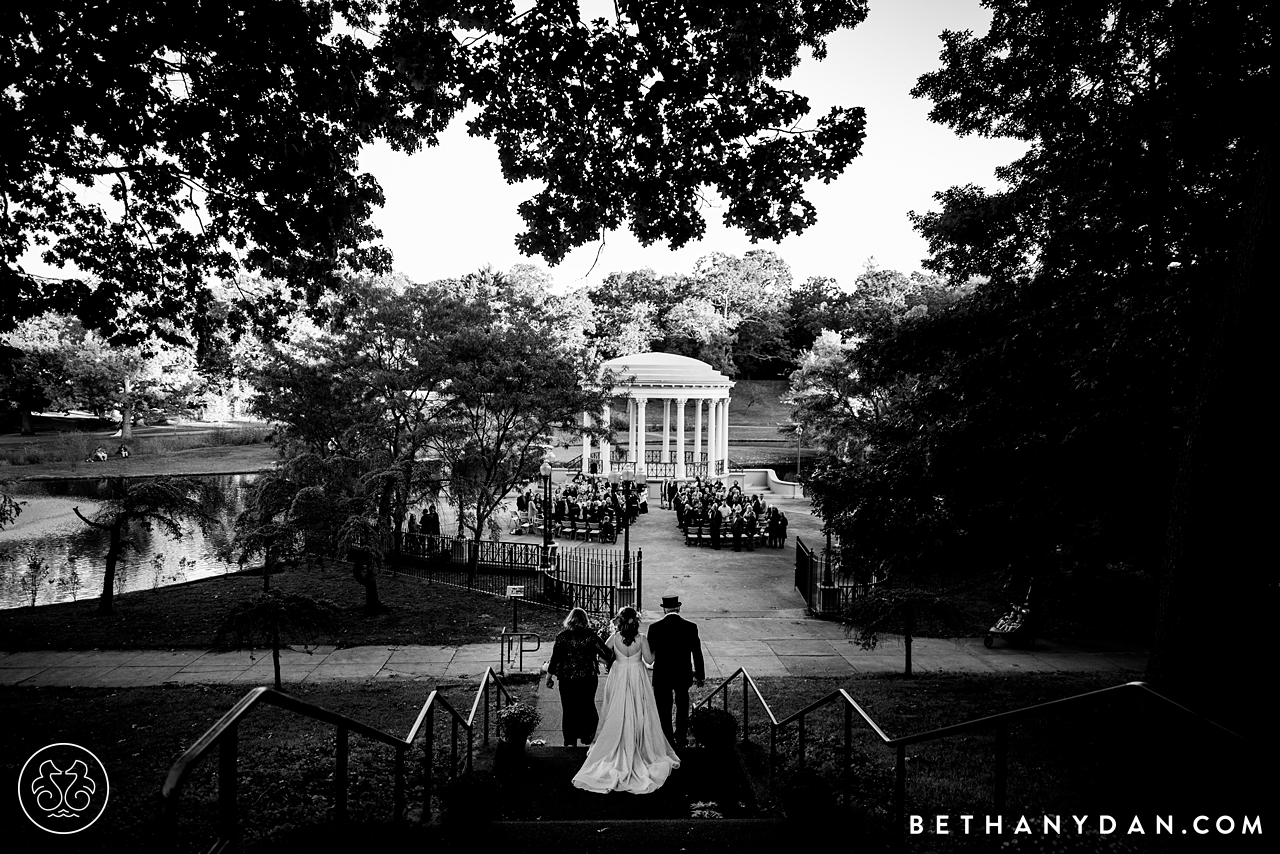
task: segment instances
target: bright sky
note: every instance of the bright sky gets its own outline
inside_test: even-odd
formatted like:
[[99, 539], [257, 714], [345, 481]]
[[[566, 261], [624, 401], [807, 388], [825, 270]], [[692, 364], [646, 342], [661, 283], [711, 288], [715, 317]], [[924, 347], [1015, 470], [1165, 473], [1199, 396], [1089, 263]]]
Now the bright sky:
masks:
[[[832, 185], [813, 182], [806, 195], [817, 206], [818, 222], [800, 236], [753, 246], [744, 235], [723, 225], [720, 211], [707, 210], [708, 230], [702, 241], [672, 252], [664, 243], [643, 248], [626, 230], [608, 234], [602, 251], [598, 243], [579, 248], [550, 271], [559, 289], [573, 288], [615, 272], [649, 267], [660, 273], [691, 272], [696, 259], [715, 250], [739, 255], [753, 248], [771, 248], [789, 263], [797, 282], [814, 275], [832, 276], [847, 288], [872, 256], [879, 267], [914, 272], [927, 254], [926, 242], [911, 228], [906, 212], [936, 209], [933, 192], [970, 182], [993, 190], [997, 185], [993, 170], [1025, 153], [1023, 142], [960, 137], [926, 118], [932, 102], [912, 98], [909, 93], [919, 75], [940, 67], [941, 33], [944, 29], [987, 32], [991, 14], [975, 0], [872, 0], [869, 18], [855, 30], [841, 32], [830, 40], [827, 61], [804, 60], [788, 84], [810, 98], [809, 127], [833, 105], [866, 107], [867, 135], [861, 155]], [[508, 185], [501, 176], [495, 147], [486, 140], [469, 137], [461, 120], [442, 135], [440, 145], [407, 157], [379, 144], [363, 153], [360, 166], [376, 176], [386, 193], [386, 205], [374, 218], [395, 258], [395, 268], [417, 282], [459, 276], [488, 265], [503, 271], [518, 263], [545, 264], [518, 254], [513, 240], [524, 228], [515, 208], [537, 191], [533, 184]]]

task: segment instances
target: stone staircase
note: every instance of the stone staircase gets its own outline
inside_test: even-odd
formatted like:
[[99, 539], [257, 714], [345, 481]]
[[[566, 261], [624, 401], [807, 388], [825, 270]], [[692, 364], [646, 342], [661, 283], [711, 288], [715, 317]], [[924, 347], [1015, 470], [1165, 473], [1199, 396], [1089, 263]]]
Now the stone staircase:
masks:
[[403, 825], [351, 822], [342, 826], [322, 825], [301, 829], [274, 843], [273, 850], [307, 850], [304, 845], [334, 851], [348, 845], [365, 849], [395, 845], [465, 844], [465, 850], [515, 850], [522, 854], [599, 852], [613, 854], [630, 849], [662, 851], [735, 852], [784, 849], [796, 832], [796, 825], [778, 814], [763, 814], [737, 754], [711, 753], [692, 747], [681, 751], [682, 765], [659, 791], [646, 795], [588, 793], [572, 787], [571, 778], [585, 759], [587, 748], [529, 746], [522, 756], [491, 750], [477, 752], [476, 772], [491, 776], [492, 789], [466, 806], [463, 816], [447, 814], [428, 824], [410, 822]]

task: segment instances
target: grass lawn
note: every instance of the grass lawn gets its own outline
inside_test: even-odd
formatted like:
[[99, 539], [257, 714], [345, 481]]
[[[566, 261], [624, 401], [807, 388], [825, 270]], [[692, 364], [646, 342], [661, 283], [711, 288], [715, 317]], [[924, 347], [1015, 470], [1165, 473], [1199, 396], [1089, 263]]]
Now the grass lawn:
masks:
[[146, 438], [130, 443], [131, 455], [127, 460], [114, 455], [104, 462], [86, 462], [85, 458], [100, 444], [111, 450], [120, 444], [110, 445], [108, 440], [92, 439], [76, 436], [53, 440], [50, 445], [38, 444], [29, 449], [0, 449], [0, 476], [5, 479], [101, 477], [142, 477], [166, 475], [198, 475], [252, 472], [270, 469], [279, 456], [277, 449], [261, 440], [261, 434], [231, 433], [225, 432]]
[[[0, 649], [12, 651], [38, 649], [145, 649], [210, 648], [223, 617], [233, 604], [254, 597], [262, 588], [261, 576], [230, 575], [115, 597], [113, 615], [98, 616], [96, 598], [69, 603], [0, 611]], [[508, 600], [384, 574], [377, 580], [385, 611], [371, 616], [363, 611], [364, 591], [344, 563], [322, 569], [297, 569], [272, 575], [271, 587], [333, 600], [340, 608], [339, 626], [333, 636], [316, 640], [344, 647], [368, 645], [453, 645], [483, 642], [495, 638], [504, 626], [510, 628], [511, 608]], [[553, 637], [560, 629], [563, 613], [531, 606], [520, 607], [519, 629]]]
[[[907, 746], [907, 815], [922, 815], [931, 831], [910, 838], [911, 851], [1077, 850], [1147, 851], [1156, 816], [1173, 815], [1176, 834], [1200, 814], [1234, 816], [1238, 832], [1242, 815], [1261, 815], [1264, 787], [1256, 787], [1251, 769], [1258, 747], [1220, 736], [1182, 715], [1152, 705], [1115, 702], [1102, 709], [1051, 714], [1010, 728], [1008, 743], [1008, 798], [999, 842], [981, 824], [993, 810], [995, 737], [987, 732]], [[848, 691], [891, 737], [899, 737], [1119, 684], [1124, 680], [1101, 674], [990, 675], [932, 674], [926, 677], [870, 676], [859, 678], [764, 678], [756, 680], [779, 720], [842, 687]], [[807, 763], [803, 775], [798, 766], [798, 733], [794, 723], [778, 735], [778, 751], [783, 758], [771, 789], [768, 785], [769, 732], [764, 711], [752, 695], [750, 713], [751, 745], [743, 749], [749, 767], [767, 793], [765, 800], [776, 806], [790, 787], [808, 784], [812, 799], [839, 792], [843, 736], [843, 706], [833, 704], [807, 717]], [[891, 828], [896, 757], [855, 714], [853, 733], [852, 807], [836, 809], [831, 822], [867, 839], [885, 839]], [[1046, 842], [1042, 833], [1044, 815], [1062, 815], [1063, 837]], [[1105, 841], [1097, 835], [1099, 814], [1113, 815], [1120, 829]], [[1230, 850], [1230, 840], [1215, 836], [1197, 840], [1202, 851]], [[951, 836], [931, 833], [937, 815], [950, 815]], [[961, 831], [963, 813], [977, 816], [975, 830], [966, 837]], [[1026, 815], [1035, 833], [1014, 836], [1019, 817]], [[735, 687], [728, 707], [741, 720], [741, 692]], [[1126, 833], [1135, 814], [1145, 824], [1146, 836]], [[1079, 837], [1071, 816], [1091, 816]]]

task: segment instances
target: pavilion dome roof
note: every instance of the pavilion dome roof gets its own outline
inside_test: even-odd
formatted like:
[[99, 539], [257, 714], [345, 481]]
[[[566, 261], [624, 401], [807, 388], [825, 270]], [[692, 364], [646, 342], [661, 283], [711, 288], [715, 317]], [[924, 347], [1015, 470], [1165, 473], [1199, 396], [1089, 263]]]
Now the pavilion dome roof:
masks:
[[619, 375], [621, 386], [729, 389], [735, 384], [727, 376], [703, 361], [680, 355], [655, 352], [646, 352], [617, 357], [604, 362], [604, 368]]

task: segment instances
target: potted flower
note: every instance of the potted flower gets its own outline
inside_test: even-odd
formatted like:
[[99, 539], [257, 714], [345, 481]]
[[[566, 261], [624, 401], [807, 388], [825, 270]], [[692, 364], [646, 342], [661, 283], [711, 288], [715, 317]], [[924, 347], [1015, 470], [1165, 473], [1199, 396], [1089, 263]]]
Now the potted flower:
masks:
[[499, 730], [504, 740], [513, 745], [519, 750], [523, 750], [526, 742], [541, 721], [541, 717], [538, 711], [531, 704], [524, 702], [515, 702], [498, 712], [497, 719]]

